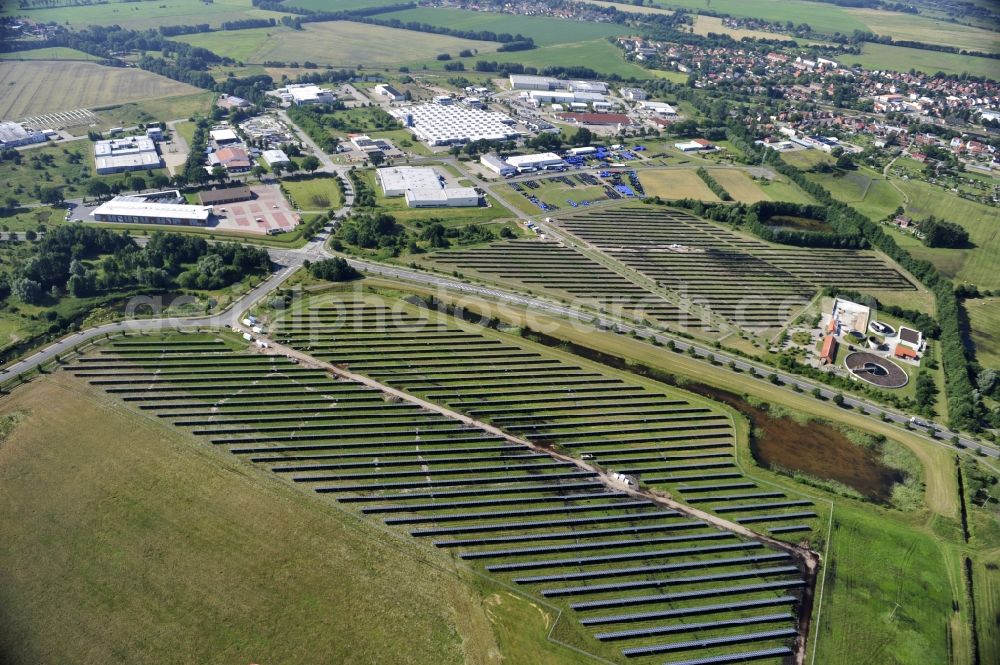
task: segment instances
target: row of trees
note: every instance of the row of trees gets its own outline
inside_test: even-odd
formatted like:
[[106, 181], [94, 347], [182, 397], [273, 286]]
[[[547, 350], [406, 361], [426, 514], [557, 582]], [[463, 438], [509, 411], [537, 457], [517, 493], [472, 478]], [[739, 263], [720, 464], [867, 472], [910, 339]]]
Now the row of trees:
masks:
[[723, 201], [733, 201], [732, 197], [728, 191], [703, 167], [699, 167], [696, 171], [696, 173], [716, 196]]

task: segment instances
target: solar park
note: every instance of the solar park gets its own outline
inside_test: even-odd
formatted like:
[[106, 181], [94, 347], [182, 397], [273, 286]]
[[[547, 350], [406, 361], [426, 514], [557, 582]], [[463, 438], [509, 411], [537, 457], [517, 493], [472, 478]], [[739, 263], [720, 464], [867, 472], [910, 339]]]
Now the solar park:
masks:
[[[780, 662], [791, 654], [804, 579], [790, 554], [605, 485], [591, 471], [404, 401], [388, 399], [382, 392], [279, 357], [238, 352], [220, 341], [186, 342], [175, 338], [132, 337], [110, 342], [68, 369], [133, 406], [171, 422], [252, 463], [386, 525], [560, 608], [589, 635], [580, 648], [625, 663]], [[816, 522], [812, 503], [754, 483], [735, 464], [730, 418], [707, 401], [671, 388], [615, 374], [587, 361], [529, 344], [518, 338], [396, 301], [368, 301], [351, 295], [316, 297], [303, 312], [281, 321], [271, 337], [328, 361], [477, 418], [544, 447], [551, 446], [668, 491], [685, 502], [757, 530], [793, 539]]]
[[[680, 302], [702, 307], [737, 325], [754, 331], [779, 328], [802, 309], [824, 284], [853, 289], [868, 288], [914, 290], [912, 282], [872, 251], [802, 248], [774, 245], [741, 235], [683, 211], [648, 206], [590, 210], [555, 219], [561, 228], [629, 268], [636, 270], [677, 295]], [[505, 279], [516, 279], [535, 288], [578, 295], [586, 293], [606, 302], [609, 294], [628, 293], [639, 287], [620, 289], [623, 278], [566, 247], [532, 251], [510, 242], [458, 252], [445, 252], [434, 255], [435, 262]], [[698, 316], [683, 313], [684, 309], [656, 314], [655, 308], [649, 309], [650, 317], [677, 328], [706, 332], [712, 329], [707, 323], [699, 325]], [[604, 287], [593, 284], [610, 279]], [[545, 271], [542, 257], [552, 269]]]

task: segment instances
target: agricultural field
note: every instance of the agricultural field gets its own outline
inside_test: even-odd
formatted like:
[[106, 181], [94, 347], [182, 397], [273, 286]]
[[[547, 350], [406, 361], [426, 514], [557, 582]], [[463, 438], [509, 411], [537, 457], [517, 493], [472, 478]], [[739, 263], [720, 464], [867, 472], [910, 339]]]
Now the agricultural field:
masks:
[[198, 93], [199, 89], [156, 74], [132, 68], [113, 68], [86, 62], [46, 61], [0, 61], [0, 86], [5, 91], [0, 101], [0, 119], [17, 119], [31, 115], [99, 106], [151, 100]]
[[[591, 472], [544, 452], [450, 420], [405, 401], [386, 401], [380, 392], [350, 380], [332, 380], [323, 370], [293, 365], [283, 358], [235, 353], [219, 342], [134, 338], [116, 342], [70, 367], [70, 371], [128, 404], [191, 432], [204, 441], [352, 513], [435, 551], [431, 561], [445, 553], [566, 613], [554, 630], [558, 638], [603, 657], [643, 665], [662, 662], [662, 654], [708, 654], [748, 650], [760, 640], [778, 656], [788, 654], [801, 575], [787, 554], [607, 488]], [[798, 541], [816, 517], [811, 501], [760, 488], [740, 474], [733, 462], [730, 418], [698, 398], [655, 384], [624, 378], [559, 352], [537, 349], [522, 341], [389, 301], [348, 297], [310, 300], [307, 310], [278, 322], [275, 337], [429, 399], [442, 401], [533, 441], [574, 443], [572, 451], [642, 475], [648, 482], [675, 488], [699, 507]], [[606, 428], [624, 441], [607, 441]]]
[[[344, 67], [375, 67], [406, 64], [422, 60], [433, 60], [440, 52], [455, 55], [463, 49], [476, 49], [483, 54], [496, 50], [497, 43], [462, 39], [441, 35], [341, 21], [304, 24], [301, 31], [282, 27], [184, 35], [174, 39], [211, 50], [222, 57], [228, 57], [243, 63], [261, 63], [266, 61], [299, 62], [311, 61], [319, 64]], [[395, 45], [399, 48], [386, 48], [387, 44]]]
[[437, 8], [418, 8], [379, 15], [381, 19], [389, 20], [396, 19], [405, 22], [413, 21], [460, 30], [489, 31], [497, 34], [506, 33], [513, 35], [520, 34], [534, 40], [536, 45], [542, 46], [586, 41], [631, 33], [627, 26], [605, 23], [596, 23], [538, 16], [518, 16], [500, 13]]
[[962, 25], [926, 16], [861, 8], [846, 8], [846, 12], [867, 24], [872, 32], [881, 35], [888, 36], [898, 41], [915, 41], [932, 44], [951, 46], [970, 51], [993, 52], [1000, 51], [1000, 33], [966, 25]]
[[869, 69], [890, 69], [898, 71], [907, 71], [913, 69], [930, 74], [940, 72], [959, 75], [963, 73], [995, 79], [1000, 78], [1000, 61], [994, 59], [871, 43], [865, 42], [860, 55], [847, 54], [842, 59], [846, 65], [858, 64]]
[[1000, 298], [968, 299], [964, 301], [964, 306], [969, 318], [970, 328], [970, 335], [976, 360], [984, 366], [1000, 369]]
[[283, 13], [255, 9], [250, 0], [214, 0], [207, 2], [200, 0], [166, 0], [162, 2], [111, 2], [99, 4], [62, 5], [49, 8], [21, 9], [14, 3], [5, 3], [0, 9], [0, 16], [24, 16], [40, 22], [70, 23], [75, 26], [100, 25], [118, 25], [126, 29], [143, 30], [165, 25], [191, 25], [207, 23], [216, 28], [223, 22], [258, 18], [274, 18], [279, 21]]
[[48, 47], [43, 48], [20, 51], [0, 53], [0, 60], [71, 60], [98, 61], [100, 58], [75, 49], [64, 47]]
[[[495, 60], [500, 63], [511, 62], [541, 69], [550, 66], [567, 67], [586, 66], [605, 75], [618, 75], [624, 78], [636, 78], [643, 79], [653, 76], [663, 76], [669, 78], [672, 72], [662, 73], [644, 68], [624, 60], [622, 51], [605, 39], [558, 44], [515, 53], [480, 53], [476, 59]], [[429, 67], [440, 67], [442, 63], [427, 63]]]
[[712, 192], [701, 178], [696, 174], [694, 169], [671, 169], [643, 170], [639, 175], [648, 196], [653, 197], [657, 196], [666, 200], [689, 198], [705, 201], [717, 202], [721, 200]]
[[[441, 557], [428, 561], [427, 552], [385, 534], [351, 515], [248, 466], [159, 419], [139, 413], [63, 372], [22, 388], [2, 402], [0, 420], [0, 509], [6, 517], [0, 523], [0, 603], [5, 609], [0, 628], [0, 651], [9, 665], [49, 662], [101, 663], [260, 662], [309, 663], [321, 652], [337, 661], [374, 664], [388, 661], [425, 664], [476, 662], [496, 663], [498, 629], [514, 619], [524, 642], [519, 651], [504, 646], [504, 654], [523, 663], [524, 653], [538, 654], [541, 663], [572, 665], [581, 661], [545, 639], [548, 613], [517, 611], [524, 601], [514, 598], [507, 609], [484, 601], [497, 592]], [[378, 649], [356, 649], [357, 644], [378, 644]]]
[[337, 209], [342, 205], [343, 199], [339, 185], [333, 176], [319, 176], [317, 177], [301, 177], [292, 179], [286, 178], [281, 181], [282, 188], [289, 196], [294, 206], [308, 212], [325, 212], [331, 209]]
[[579, 213], [556, 220], [562, 228], [662, 286], [744, 328], [766, 329], [778, 326], [801, 310], [820, 287], [832, 285], [855, 289], [893, 285], [898, 289], [914, 290], [912, 283], [875, 253], [849, 250], [805, 249], [771, 244], [738, 234], [688, 213], [644, 206], [619, 208], [607, 211]]
[[[844, 9], [831, 4], [801, 0], [712, 0], [710, 7], [713, 11], [734, 16], [758, 18], [769, 21], [784, 23], [790, 20], [796, 24], [805, 23], [817, 31], [833, 33], [851, 34], [855, 30], [869, 30], [868, 25], [858, 18], [851, 15]], [[695, 11], [706, 8], [705, 0], [655, 0], [654, 6], [676, 9], [677, 8]]]
[[755, 203], [762, 200], [772, 200], [771, 196], [764, 190], [758, 182], [754, 180], [742, 169], [711, 169], [710, 174], [736, 201], [746, 203]]

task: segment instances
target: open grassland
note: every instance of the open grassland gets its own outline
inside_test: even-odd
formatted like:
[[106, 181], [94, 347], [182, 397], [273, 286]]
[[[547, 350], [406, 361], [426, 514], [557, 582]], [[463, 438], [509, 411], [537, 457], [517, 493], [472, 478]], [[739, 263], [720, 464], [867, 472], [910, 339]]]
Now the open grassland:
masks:
[[462, 30], [489, 31], [497, 34], [506, 33], [513, 35], [519, 34], [532, 39], [539, 46], [585, 41], [629, 33], [630, 29], [623, 25], [589, 22], [538, 16], [520, 16], [492, 12], [468, 11], [457, 9], [419, 8], [379, 15], [381, 19], [390, 20], [395, 19], [405, 22], [416, 22]]
[[790, 20], [797, 24], [806, 23], [819, 32], [850, 34], [855, 30], [867, 30], [867, 25], [841, 8], [831, 4], [801, 0], [712, 0], [709, 7], [705, 0], [655, 0], [655, 6], [693, 10], [709, 8], [714, 11], [739, 17], [750, 17], [783, 23]]
[[859, 662], [927, 663], [955, 662], [950, 658], [949, 643], [968, 644], [969, 635], [952, 633], [952, 600], [962, 600], [961, 585], [956, 557], [932, 535], [889, 515], [844, 505], [835, 507], [833, 531], [830, 535], [830, 559], [826, 572], [822, 620], [814, 640], [818, 640], [817, 662], [826, 665], [854, 665]]
[[60, 24], [67, 23], [77, 26], [96, 25], [119, 25], [127, 29], [142, 30], [167, 25], [191, 25], [207, 23], [216, 28], [223, 22], [257, 18], [270, 18], [281, 19], [282, 13], [255, 9], [250, 0], [214, 0], [210, 3], [199, 0], [164, 0], [153, 2], [110, 2], [102, 4], [72, 5], [34, 9], [20, 9], [15, 1], [4, 3], [0, 16], [24, 16], [43, 23], [53, 21]]
[[[445, 561], [383, 534], [333, 507], [217, 452], [192, 437], [129, 409], [63, 374], [37, 382], [4, 399], [0, 409], [18, 422], [0, 446], [1, 505], [4, 518], [0, 523], [0, 647], [5, 663], [315, 662], [319, 652], [337, 663], [434, 663], [497, 662], [487, 605], [464, 576]], [[533, 641], [530, 647], [544, 652], [545, 644]], [[526, 632], [537, 638], [541, 625]]]
[[417, 60], [434, 59], [437, 54], [448, 53], [456, 56], [462, 49], [476, 49], [482, 53], [494, 51], [499, 44], [420, 32], [342, 21], [303, 24], [301, 32], [283, 27], [185, 35], [175, 39], [211, 50], [221, 56], [248, 63], [261, 63], [267, 61], [298, 62], [311, 61], [319, 64], [349, 67], [363, 66], [372, 67], [403, 64]]
[[988, 555], [984, 556], [982, 561], [974, 561], [973, 578], [979, 634], [980, 662], [984, 663], [997, 662], [1000, 658], [1000, 552], [995, 551]]
[[30, 50], [0, 53], [0, 60], [96, 60], [101, 59], [88, 53], [65, 47], [48, 47], [46, 48], [34, 49]]
[[640, 172], [640, 179], [648, 196], [653, 197], [657, 196], [667, 200], [689, 198], [707, 201], [716, 202], [720, 200], [708, 187], [702, 179], [696, 174], [694, 169], [660, 169], [656, 170], [644, 170]]
[[958, 24], [925, 16], [861, 8], [847, 8], [846, 12], [868, 25], [871, 32], [890, 37], [898, 41], [916, 41], [925, 43], [952, 46], [969, 51], [995, 52], [1000, 51], [1000, 33], [970, 26]]
[[913, 69], [930, 74], [941, 72], [958, 75], [963, 73], [995, 79], [1000, 78], [1000, 60], [971, 56], [865, 42], [860, 55], [849, 54], [840, 59], [847, 65], [859, 64], [868, 69], [906, 71]]
[[96, 107], [96, 112], [105, 127], [120, 126], [124, 127], [152, 121], [163, 122], [207, 114], [211, 110], [214, 93], [206, 91], [196, 93], [109, 106]]
[[602, 7], [612, 7], [619, 11], [631, 13], [657, 15], [655, 14], [668, 15], [672, 14], [675, 12], [659, 7], [634, 5], [626, 2], [615, 2], [599, 0], [591, 0], [587, 3]]
[[320, 176], [318, 177], [306, 177], [295, 179], [286, 179], [282, 181], [282, 187], [291, 197], [297, 207], [307, 211], [325, 211], [338, 208], [342, 205], [342, 197], [339, 186], [335, 178], [331, 176]]
[[729, 194], [737, 201], [745, 203], [753, 203], [763, 200], [771, 200], [770, 196], [742, 169], [712, 169], [710, 173]]
[[1000, 210], [958, 197], [935, 186], [923, 182], [894, 180], [893, 182], [908, 196], [905, 208], [907, 213], [919, 219], [933, 216], [959, 224], [968, 230], [974, 249], [938, 249], [926, 248], [926, 254], [919, 251], [913, 253], [921, 258], [927, 258], [936, 263], [940, 259], [945, 267], [949, 256], [954, 255], [961, 257], [961, 266], [957, 271], [944, 270], [945, 274], [958, 280], [978, 285], [982, 288], [993, 289], [1000, 288], [1000, 272], [997, 268], [1000, 257]]
[[973, 344], [976, 360], [984, 366], [1000, 369], [1000, 298], [995, 298], [970, 299], [965, 301], [965, 308], [968, 314], [971, 330], [971, 340]]
[[394, 2], [394, 0], [287, 0], [286, 5], [319, 11], [345, 11], [386, 5], [389, 4], [402, 4]]
[[0, 100], [0, 119], [15, 119], [37, 114], [191, 94], [198, 92], [197, 88], [155, 74], [132, 68], [113, 68], [85, 62], [43, 61], [0, 61], [0, 87], [4, 92]]
[[585, 66], [606, 75], [616, 74], [625, 78], [632, 77], [642, 79], [660, 75], [655, 71], [646, 69], [624, 60], [622, 51], [604, 39], [553, 45], [515, 53], [503, 53], [489, 54], [487, 59], [502, 62], [512, 62], [541, 69], [548, 66], [571, 67]]

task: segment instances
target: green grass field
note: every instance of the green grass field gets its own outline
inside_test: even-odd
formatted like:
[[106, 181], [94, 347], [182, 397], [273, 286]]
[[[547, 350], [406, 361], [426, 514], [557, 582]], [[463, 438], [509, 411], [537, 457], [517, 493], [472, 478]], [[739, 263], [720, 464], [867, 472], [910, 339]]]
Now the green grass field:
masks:
[[0, 562], [0, 601], [5, 609], [0, 628], [0, 647], [6, 663], [75, 662], [79, 663], [254, 662], [314, 663], [318, 652], [340, 663], [499, 663], [501, 656], [523, 663], [528, 654], [552, 665], [577, 663], [579, 657], [545, 640], [546, 625], [553, 617], [512, 596], [504, 605], [493, 598], [501, 592], [455, 567], [448, 558], [387, 535], [265, 471], [253, 469], [178, 430], [129, 409], [78, 381], [64, 375], [41, 380], [3, 400], [0, 409], [16, 423], [0, 443], [0, 477], [3, 481]]
[[868, 25], [870, 30], [877, 34], [891, 37], [895, 40], [919, 41], [924, 43], [954, 46], [964, 50], [994, 52], [1000, 50], [1000, 33], [996, 32], [919, 15], [860, 8], [847, 8], [847, 13]]
[[987, 77], [995, 80], [1000, 78], [1000, 61], [994, 59], [871, 43], [864, 43], [861, 55], [846, 55], [841, 59], [845, 65], [859, 64], [867, 69], [890, 69], [900, 71], [916, 70], [931, 74], [941, 71], [947, 74], [958, 74], [967, 73], [971, 75]]
[[707, 35], [710, 33], [730, 35], [734, 40], [740, 40], [746, 37], [754, 39], [762, 39], [791, 38], [786, 35], [778, 33], [759, 30], [736, 28], [731, 28], [724, 25], [722, 18], [700, 15], [694, 16], [694, 34]]
[[782, 23], [790, 20], [797, 24], [802, 23], [809, 24], [814, 30], [823, 32], [849, 34], [855, 30], [866, 30], [868, 25], [841, 8], [830, 4], [800, 0], [711, 0], [710, 4], [703, 0], [655, 0], [655, 5], [668, 8], [680, 8], [692, 10], [707, 9], [734, 16], [751, 17]]
[[339, 186], [334, 178], [330, 176], [306, 177], [299, 179], [285, 179], [281, 181], [282, 186], [292, 198], [297, 206], [306, 212], [326, 212], [327, 210], [339, 208], [342, 204], [342, 197]]
[[[498, 62], [513, 62], [541, 69], [550, 66], [572, 67], [579, 66], [589, 67], [603, 74], [616, 74], [623, 77], [631, 77], [643, 79], [660, 75], [653, 70], [649, 70], [625, 61], [620, 50], [605, 39], [595, 40], [547, 46], [514, 54], [506, 53], [485, 54], [481, 59], [494, 60]], [[665, 77], [671, 78], [668, 72]]]
[[96, 113], [102, 120], [105, 129], [114, 126], [130, 126], [140, 123], [147, 123], [153, 120], [163, 122], [207, 114], [210, 110], [215, 96], [212, 92], [205, 91], [190, 94], [128, 103], [119, 105], [96, 107]]
[[193, 45], [206, 48], [221, 56], [248, 63], [261, 63], [266, 61], [299, 62], [311, 61], [316, 63], [348, 67], [364, 66], [369, 67], [397, 65], [420, 60], [431, 60], [441, 53], [449, 53], [455, 56], [463, 49], [478, 49], [482, 54], [496, 49], [497, 44], [432, 34], [343, 21], [304, 24], [302, 32], [282, 27], [187, 35], [175, 38]]
[[488, 31], [496, 33], [520, 34], [530, 38], [539, 46], [586, 41], [617, 35], [627, 34], [631, 31], [627, 26], [605, 23], [596, 23], [547, 17], [519, 16], [491, 12], [469, 11], [457, 9], [420, 8], [379, 15], [379, 18], [387, 20], [396, 19], [405, 22], [414, 21], [461, 30]]
[[64, 47], [48, 47], [22, 51], [0, 53], [0, 60], [73, 60], [96, 61], [101, 59], [89, 54], [75, 49]]
[[146, 2], [136, 3], [112, 2], [101, 4], [61, 6], [41, 9], [20, 9], [16, 3], [5, 3], [0, 12], [0, 16], [24, 16], [40, 22], [70, 23], [75, 26], [98, 25], [118, 25], [129, 29], [142, 30], [165, 25], [191, 25], [205, 23], [217, 28], [222, 22], [258, 18], [271, 18], [280, 19], [281, 13], [255, 9], [250, 0], [214, 0], [209, 3], [198, 0], [166, 0], [162, 2]]
[[965, 301], [965, 308], [968, 314], [971, 330], [971, 338], [973, 343], [976, 360], [984, 366], [1000, 369], [1000, 298], [971, 299]]
[[658, 196], [667, 200], [689, 198], [716, 202], [720, 199], [713, 193], [693, 169], [673, 169], [645, 170], [640, 172], [640, 179], [648, 196], [654, 197]]
[[742, 169], [712, 169], [709, 174], [737, 201], [747, 203], [753, 203], [763, 200], [771, 200], [769, 194]]
[[132, 102], [199, 93], [197, 88], [140, 69], [107, 67], [87, 62], [39, 61], [0, 61], [0, 85], [5, 93], [0, 99], [0, 118], [16, 119], [31, 115]]

